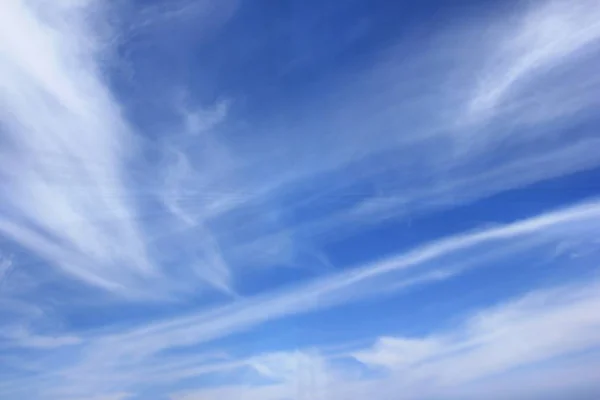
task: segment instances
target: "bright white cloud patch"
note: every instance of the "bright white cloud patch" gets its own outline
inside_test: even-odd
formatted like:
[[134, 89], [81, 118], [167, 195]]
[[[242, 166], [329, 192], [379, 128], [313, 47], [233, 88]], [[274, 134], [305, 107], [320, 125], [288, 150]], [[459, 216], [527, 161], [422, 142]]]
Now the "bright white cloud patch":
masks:
[[403, 375], [421, 379], [433, 378], [441, 384], [454, 384], [508, 371], [514, 368], [539, 362], [579, 351], [598, 347], [600, 339], [597, 333], [600, 318], [592, 311], [597, 308], [599, 299], [597, 283], [560, 287], [553, 290], [533, 292], [518, 300], [479, 312], [472, 317], [459, 329], [424, 339], [380, 338], [372, 349], [356, 353], [354, 357], [367, 365], [381, 365], [393, 370], [404, 370]]
[[600, 370], [599, 306], [600, 205], [596, 183], [600, 166], [597, 107], [599, 103], [600, 7], [594, 0], [523, 2], [476, 6], [368, 1], [308, 6], [299, 0], [279, 5], [233, 1], [74, 1], [8, 0], [0, 3], [0, 377], [1, 399], [256, 399], [267, 400], [405, 398], [418, 400], [483, 398], [492, 393], [499, 399], [597, 398], [600, 388], [595, 378]]
[[3, 177], [2, 204], [6, 211], [0, 224], [4, 234], [74, 277], [110, 290], [126, 291], [137, 286], [136, 278], [153, 273], [154, 268], [147, 255], [135, 222], [135, 215], [127, 198], [123, 180], [127, 148], [132, 138], [102, 75], [102, 66], [97, 64], [101, 44], [95, 41], [95, 33], [86, 21], [86, 15], [95, 11], [75, 3], [52, 6], [41, 2], [7, 1], [2, 6], [2, 111], [3, 127], [2, 172]]

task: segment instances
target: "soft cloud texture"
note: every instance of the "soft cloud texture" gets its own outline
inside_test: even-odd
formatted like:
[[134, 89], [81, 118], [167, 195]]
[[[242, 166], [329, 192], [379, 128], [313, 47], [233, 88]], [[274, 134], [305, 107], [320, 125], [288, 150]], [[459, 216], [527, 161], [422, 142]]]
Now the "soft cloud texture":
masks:
[[0, 4], [0, 364], [1, 398], [62, 399], [316, 399], [415, 398], [479, 398], [493, 392], [499, 399], [588, 396], [600, 393], [595, 377], [600, 368], [597, 308], [600, 207], [595, 180], [600, 165], [597, 108], [600, 84], [594, 71], [600, 54], [600, 8], [594, 0], [522, 2], [483, 6], [403, 5], [383, 1], [312, 5], [294, 1], [281, 5], [234, 1], [127, 2], [8, 0]]

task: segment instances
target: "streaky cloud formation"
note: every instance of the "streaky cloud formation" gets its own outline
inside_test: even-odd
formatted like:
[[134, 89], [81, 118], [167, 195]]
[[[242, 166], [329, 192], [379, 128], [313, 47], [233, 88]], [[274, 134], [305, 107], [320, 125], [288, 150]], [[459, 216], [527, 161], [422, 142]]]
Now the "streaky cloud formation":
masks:
[[1, 399], [195, 399], [398, 399], [596, 399], [600, 394], [599, 278], [600, 232], [598, 107], [600, 83], [595, 72], [600, 56], [600, 5], [594, 0], [487, 3], [353, 1], [341, 3], [157, 0], [108, 3], [96, 0], [6, 0], [0, 4], [0, 393]]
[[53, 7], [39, 2], [32, 4], [10, 0], [2, 6], [2, 64], [3, 144], [2, 165], [3, 185], [3, 207], [7, 212], [2, 219], [0, 228], [6, 235], [71, 275], [92, 284], [114, 291], [135, 289], [137, 278], [152, 275], [154, 267], [148, 258], [135, 219], [131, 205], [124, 198], [123, 172], [126, 142], [130, 140], [127, 124], [120, 116], [120, 112], [96, 65], [100, 45], [89, 40], [93, 37], [86, 25], [84, 12], [66, 4]]
[[[490, 78], [486, 78], [469, 105], [472, 112], [483, 112], [487, 110], [499, 108], [504, 98], [510, 96], [510, 92], [517, 91], [518, 85], [527, 85], [536, 73], [542, 75], [545, 71], [564, 63], [588, 56], [585, 49], [600, 39], [600, 26], [595, 17], [600, 10], [596, 1], [583, 1], [570, 4], [556, 1], [547, 3], [530, 11], [526, 16], [515, 34], [511, 33], [509, 39], [502, 43], [499, 52], [507, 54], [498, 58], [509, 62], [501, 62], [499, 67], [491, 67]], [[564, 110], [571, 111], [570, 107], [560, 107]], [[518, 102], [511, 107], [518, 106]]]
[[[89, 381], [89, 386], [117, 382], [121, 385], [124, 376], [133, 381], [145, 380], [155, 372], [148, 370], [145, 364], [152, 365], [159, 360], [169, 365], [170, 361], [160, 354], [170, 349], [184, 348], [238, 333], [270, 320], [282, 318], [357, 301], [366, 296], [375, 296], [384, 292], [400, 292], [411, 287], [453, 278], [458, 274], [467, 273], [469, 268], [488, 266], [503, 255], [509, 254], [515, 260], [513, 248], [523, 251], [522, 243], [526, 243], [525, 250], [546, 243], [563, 243], [583, 240], [598, 230], [600, 214], [600, 204], [590, 203], [505, 226], [464, 235], [457, 235], [393, 257], [281, 292], [246, 300], [196, 315], [190, 315], [161, 323], [86, 339], [81, 349], [82, 363], [65, 369], [65, 380], [76, 376], [79, 383]], [[420, 341], [414, 343], [382, 339], [387, 357], [395, 358], [393, 349], [402, 343], [397, 352], [408, 345], [412, 355], [403, 361], [410, 364], [423, 357], [443, 344], [450, 347], [448, 353], [453, 354], [456, 349], [468, 348], [484, 338], [454, 339], [457, 343], [447, 345], [440, 339]], [[189, 363], [171, 365], [171, 378], [161, 373], [152, 380], [185, 378], [190, 372], [207, 373], [252, 365], [254, 359], [242, 361], [225, 360], [206, 364], [207, 360], [192, 359]], [[366, 365], [377, 364], [376, 353], [358, 353], [357, 359]], [[469, 334], [485, 336], [476, 319], [468, 329], [477, 331]], [[415, 279], [409, 269], [419, 269]], [[441, 269], [451, 271], [445, 274], [435, 273]], [[554, 339], [562, 345], [561, 335]], [[466, 261], [456, 264], [455, 257]], [[585, 322], [591, 314], [582, 314]], [[566, 288], [559, 293], [570, 293]], [[486, 316], [481, 323], [485, 327]], [[585, 290], [595, 293], [593, 288]], [[496, 254], [489, 258], [489, 252]], [[567, 316], [577, 318], [577, 314]], [[475, 255], [475, 262], [470, 258]]]
[[[268, 356], [270, 360], [278, 360], [277, 369], [281, 375], [278, 384], [250, 388], [242, 386], [197, 393], [183, 393], [175, 399], [234, 398], [247, 395], [251, 398], [275, 399], [290, 396], [306, 396], [308, 392], [312, 398], [328, 398], [359, 399], [369, 395], [376, 395], [380, 398], [395, 398], [400, 390], [406, 398], [476, 398], [492, 391], [496, 393], [499, 388], [493, 380], [478, 384], [483, 377], [500, 376], [500, 381], [509, 382], [509, 386], [499, 390], [514, 398], [541, 398], [550, 394], [555, 390], [564, 390], [560, 383], [544, 382], [539, 376], [537, 363], [554, 359], [586, 349], [597, 349], [600, 342], [597, 332], [599, 319], [592, 311], [598, 307], [598, 281], [591, 284], [570, 285], [533, 292], [521, 298], [480, 312], [468, 319], [464, 326], [441, 337], [409, 338], [381, 337], [374, 346], [347, 355], [371, 367], [385, 367], [384, 377], [357, 381], [348, 370], [333, 368], [331, 361], [323, 366], [324, 359], [300, 353]], [[541, 368], [542, 376], [556, 376], [556, 363], [550, 362], [550, 368]], [[510, 376], [511, 370], [533, 365], [533, 369], [525, 369], [521, 377]], [[575, 382], [590, 383], [591, 374], [585, 373], [581, 376], [574, 375]], [[286, 370], [291, 363], [293, 372], [286, 377]], [[260, 364], [253, 367], [262, 372], [266, 367]], [[574, 368], [574, 371], [564, 370], [567, 374], [581, 372]], [[590, 362], [584, 359], [577, 361], [584, 365]], [[518, 388], [510, 381], [520, 381]], [[304, 378], [300, 390], [297, 383]], [[527, 382], [523, 377], [536, 378]], [[569, 361], [557, 362], [569, 366]], [[587, 367], [597, 368], [597, 362]], [[263, 374], [270, 375], [268, 368]]]

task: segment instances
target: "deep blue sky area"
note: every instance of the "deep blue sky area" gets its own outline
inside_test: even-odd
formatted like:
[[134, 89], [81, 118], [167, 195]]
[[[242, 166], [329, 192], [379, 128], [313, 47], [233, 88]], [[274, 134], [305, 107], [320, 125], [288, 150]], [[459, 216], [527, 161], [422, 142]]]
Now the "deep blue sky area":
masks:
[[[196, 89], [194, 101], [209, 105], [224, 97], [237, 99], [232, 111], [240, 113], [240, 118], [258, 123], [263, 119], [277, 119], [280, 112], [294, 114], [321, 100], [313, 95], [316, 90], [327, 96], [327, 88], [339, 82], [342, 77], [352, 77], [372, 67], [375, 59], [391, 47], [401, 45], [408, 54], [419, 55], [422, 43], [417, 44], [413, 39], [417, 36], [425, 45], [449, 23], [460, 24], [483, 13], [488, 14], [509, 6], [510, 2], [500, 5], [493, 2], [471, 1], [446, 2], [434, 1], [409, 2], [371, 1], [350, 0], [346, 1], [281, 1], [262, 0], [240, 2], [239, 7], [224, 26], [212, 27], [194, 23], [191, 15], [179, 24], [154, 23], [158, 28], [153, 30], [124, 18], [123, 24], [133, 32], [119, 46], [126, 64], [141, 65], [130, 73], [131, 66], [118, 70], [116, 79], [128, 79], [124, 93], [126, 97], [129, 91], [142, 96], [140, 107], [133, 107], [133, 113], [150, 124], [156, 124], [155, 118], [160, 106], [157, 97], [173, 96], [174, 84]], [[143, 2], [138, 7], [156, 7], [156, 14], [162, 8], [161, 1]]]
[[583, 394], [599, 397], [600, 345], [600, 150], [599, 119], [600, 3], [595, 0], [486, 1], [278, 0], [172, 0], [68, 1], [12, 0], [0, 2], [0, 398], [42, 400], [368, 400], [482, 399], [494, 394], [498, 400], [574, 399]]

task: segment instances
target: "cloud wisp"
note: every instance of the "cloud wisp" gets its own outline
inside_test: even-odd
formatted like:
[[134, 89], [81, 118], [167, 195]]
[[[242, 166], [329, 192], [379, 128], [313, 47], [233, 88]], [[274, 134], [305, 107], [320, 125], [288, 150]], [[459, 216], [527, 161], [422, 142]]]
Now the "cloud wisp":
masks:
[[[543, 249], [565, 243], [586, 242], [597, 231], [600, 209], [599, 203], [588, 203], [511, 224], [443, 239], [393, 257], [316, 280], [310, 283], [236, 302], [230, 305], [121, 332], [105, 333], [84, 338], [78, 351], [80, 360], [72, 366], [65, 365], [59, 376], [69, 379], [76, 377], [84, 390], [97, 390], [109, 384], [128, 391], [141, 384], [154, 373], [145, 366], [161, 361], [170, 371], [170, 375], [158, 374], [157, 380], [177, 381], [191, 375], [202, 375], [230, 369], [247, 368], [251, 361], [235, 359], [208, 362], [180, 353], [181, 360], [173, 364], [163, 358], [169, 351], [180, 351], [251, 330], [265, 323], [351, 304], [366, 298], [401, 293], [408, 288], [433, 285], [447, 279], [453, 279], [473, 269], [486, 266], [515, 249], [525, 251], [544, 245]], [[430, 353], [439, 354], [441, 345], [450, 356], [462, 349], [474, 348], [489, 335], [493, 338], [496, 333], [485, 330], [488, 319], [478, 317], [467, 324], [461, 337], [453, 338], [462, 331], [420, 341], [384, 339], [372, 349], [357, 353], [356, 358], [366, 365], [395, 365], [399, 357], [398, 366], [411, 365], [429, 357]], [[566, 318], [581, 316], [586, 321], [585, 312], [577, 313], [564, 312]], [[389, 346], [399, 352], [406, 351], [410, 354], [396, 355], [388, 347], [381, 351], [380, 346]], [[562, 304], [560, 295], [552, 311], [558, 313]], [[568, 291], [566, 287], [559, 292], [564, 297]], [[504, 311], [496, 315], [513, 315]], [[586, 289], [585, 293], [591, 293], [593, 289]], [[565, 336], [558, 335], [557, 342]], [[579, 336], [579, 330], [572, 335]], [[523, 317], [522, 322], [530, 319]]]
[[[410, 20], [389, 25], [389, 16], [412, 12], [387, 2], [328, 5], [261, 8], [248, 2], [175, 1], [137, 2], [7, 0], [0, 3], [0, 377], [0, 397], [67, 400], [84, 398], [267, 399], [391, 398], [400, 391], [413, 399], [470, 398], [532, 378], [521, 390], [499, 392], [500, 398], [536, 397], [554, 389], [598, 392], [590, 376], [600, 365], [597, 309], [600, 202], [592, 178], [600, 168], [597, 107], [600, 82], [594, 69], [600, 57], [600, 7], [595, 0], [519, 2], [479, 14], [475, 8], [445, 7], [447, 19], [418, 30]], [[545, 377], [560, 376], [555, 386], [543, 384]]]
[[[244, 395], [251, 399], [306, 398], [340, 398], [349, 400], [375, 396], [384, 399], [396, 398], [399, 392], [409, 399], [476, 398], [493, 393], [497, 399], [520, 398], [544, 398], [557, 395], [562, 396], [577, 387], [597, 394], [599, 389], [593, 376], [598, 363], [580, 356], [582, 351], [597, 351], [600, 347], [600, 338], [597, 333], [600, 321], [593, 311], [598, 307], [598, 282], [594, 281], [535, 291], [492, 308], [484, 309], [466, 319], [462, 326], [442, 334], [425, 337], [380, 337], [373, 346], [349, 354], [336, 356], [338, 360], [347, 357], [356, 360], [375, 374], [357, 374], [347, 365], [336, 364], [334, 360], [310, 353], [293, 352], [263, 356], [250, 364], [265, 376], [271, 376], [269, 365], [277, 371], [276, 383], [250, 386], [235, 384], [220, 388], [186, 392], [175, 395], [174, 399], [196, 400], [214, 398], [234, 399]], [[550, 380], [562, 374], [567, 374], [556, 381]], [[271, 361], [266, 367], [260, 360]], [[291, 364], [292, 374], [285, 375]], [[573, 362], [577, 363], [581, 368], [574, 368]]]
[[156, 273], [155, 266], [147, 257], [145, 246], [135, 223], [135, 212], [126, 197], [123, 175], [132, 140], [129, 130], [112, 95], [108, 89], [98, 60], [101, 56], [102, 44], [92, 40], [96, 35], [85, 19], [87, 11], [68, 5], [52, 7], [38, 2], [9, 1], [2, 4], [2, 104], [3, 136], [2, 169], [2, 207], [4, 211], [0, 224], [3, 234], [19, 243], [69, 275], [105, 289], [124, 292], [139, 286], [139, 281]]

